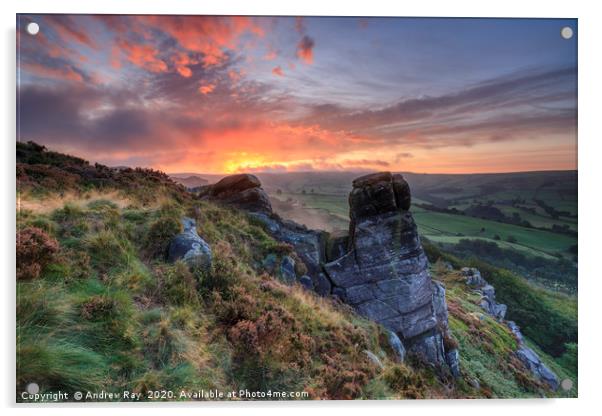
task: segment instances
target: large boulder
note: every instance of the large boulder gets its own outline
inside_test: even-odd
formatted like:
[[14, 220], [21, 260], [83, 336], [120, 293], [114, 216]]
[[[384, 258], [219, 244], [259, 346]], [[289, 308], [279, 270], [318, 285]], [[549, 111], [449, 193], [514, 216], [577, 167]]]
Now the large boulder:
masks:
[[181, 259], [191, 267], [197, 267], [203, 270], [207, 270], [211, 267], [212, 253], [210, 246], [198, 235], [196, 228], [196, 223], [194, 219], [187, 217], [182, 218], [183, 232], [174, 237], [169, 246], [168, 251], [168, 262], [174, 262]]
[[349, 246], [346, 254], [324, 265], [324, 269], [333, 285], [333, 293], [352, 306], [362, 315], [381, 324], [398, 336], [407, 350], [420, 356], [426, 361], [438, 366], [447, 363], [443, 339], [448, 327], [444, 287], [432, 282], [428, 270], [428, 261], [420, 242], [416, 225], [409, 210], [411, 197], [409, 187], [401, 175], [393, 175], [387, 171], [363, 176], [353, 181], [353, 188], [349, 196], [350, 214]]
[[259, 180], [255, 175], [247, 174], [238, 174], [225, 177], [215, 184], [203, 188], [200, 192], [200, 197], [218, 200], [227, 204], [253, 212], [261, 212], [272, 213], [272, 208], [269, 198], [262, 188]]

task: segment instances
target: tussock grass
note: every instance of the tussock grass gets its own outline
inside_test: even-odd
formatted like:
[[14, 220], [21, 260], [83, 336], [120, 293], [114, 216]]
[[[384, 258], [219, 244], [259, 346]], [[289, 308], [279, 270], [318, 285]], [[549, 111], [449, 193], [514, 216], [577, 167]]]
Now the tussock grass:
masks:
[[[536, 396], [529, 379], [517, 381], [518, 368], [502, 364], [514, 342], [506, 330], [490, 319], [475, 325], [478, 309], [474, 296], [456, 286], [451, 275], [448, 285], [452, 329], [462, 352], [463, 378], [456, 384], [437, 378], [432, 371], [410, 360], [404, 364], [396, 363], [383, 328], [356, 315], [349, 307], [321, 297], [296, 285], [288, 286], [263, 271], [261, 261], [268, 255], [293, 255], [291, 248], [272, 239], [259, 224], [240, 211], [205, 202], [160, 200], [147, 204], [124, 203], [112, 194], [104, 193], [97, 198], [65, 197], [60, 204], [47, 210], [23, 210], [19, 213], [18, 230], [36, 225], [58, 242], [58, 252], [36, 279], [17, 282], [17, 382], [20, 387], [35, 380], [44, 392], [59, 388], [68, 391], [110, 389], [127, 389], [144, 393], [150, 389], [219, 389], [224, 391], [241, 389], [306, 390], [311, 398], [354, 399]], [[163, 254], [171, 237], [180, 230], [180, 217], [185, 214], [196, 218], [198, 233], [213, 247], [213, 267], [207, 272], [190, 271], [184, 263], [166, 264]], [[467, 385], [468, 377], [479, 377], [484, 388], [477, 390]], [[383, 364], [382, 370], [368, 359], [365, 350], [373, 352]]]

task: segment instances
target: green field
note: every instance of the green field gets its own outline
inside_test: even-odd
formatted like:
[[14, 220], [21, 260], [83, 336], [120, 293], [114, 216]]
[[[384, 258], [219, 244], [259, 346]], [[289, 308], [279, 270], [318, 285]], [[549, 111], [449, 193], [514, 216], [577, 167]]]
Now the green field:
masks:
[[552, 255], [567, 251], [573, 245], [577, 243], [576, 238], [571, 236], [502, 223], [465, 216], [434, 212], [425, 210], [413, 211], [415, 220], [418, 225], [421, 234], [434, 239], [438, 237], [474, 237], [492, 239], [497, 235], [503, 242], [512, 237], [517, 241], [512, 245], [525, 247], [546, 255]]

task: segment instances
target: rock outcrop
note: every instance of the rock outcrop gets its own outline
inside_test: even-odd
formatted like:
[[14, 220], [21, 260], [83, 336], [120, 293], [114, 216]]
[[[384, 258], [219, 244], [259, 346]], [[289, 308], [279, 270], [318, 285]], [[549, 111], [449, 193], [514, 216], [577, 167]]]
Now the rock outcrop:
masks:
[[482, 276], [479, 270], [475, 268], [463, 267], [461, 271], [467, 285], [476, 288], [476, 291], [482, 295], [480, 305], [485, 312], [499, 321], [505, 323], [517, 340], [518, 347], [515, 353], [517, 357], [536, 378], [544, 383], [552, 390], [557, 390], [559, 385], [559, 381], [556, 375], [544, 364], [536, 353], [530, 348], [525, 345], [523, 336], [518, 325], [514, 321], [504, 321], [507, 310], [507, 306], [503, 304], [498, 304], [495, 300], [495, 289]]
[[225, 177], [215, 184], [202, 187], [200, 191], [200, 196], [204, 198], [208, 198], [220, 201], [249, 211], [271, 213], [272, 209], [269, 198], [262, 188], [259, 180], [255, 175], [247, 174], [238, 174]]
[[507, 306], [504, 304], [497, 303], [495, 297], [495, 290], [493, 286], [487, 283], [487, 282], [481, 275], [478, 269], [474, 268], [464, 267], [461, 271], [466, 280], [467, 285], [475, 288], [476, 292], [480, 293], [482, 297], [481, 296], [480, 306], [490, 315], [500, 321], [504, 319], [507, 311]]
[[428, 261], [420, 243], [416, 225], [409, 210], [411, 200], [409, 187], [402, 176], [383, 172], [369, 175], [356, 179], [349, 197], [350, 216], [349, 244], [347, 254], [323, 266], [333, 285], [333, 291], [344, 301], [350, 304], [362, 315], [381, 324], [398, 335], [407, 350], [423, 357], [426, 361], [439, 366], [447, 362], [443, 340], [448, 329], [444, 287], [432, 282], [428, 270]]
[[[307, 268], [307, 273], [296, 278], [304, 287], [311, 288], [321, 295], [336, 297], [354, 307], [359, 314], [381, 324], [392, 333], [392, 346], [402, 361], [406, 353], [412, 353], [439, 368], [443, 368], [447, 365], [455, 376], [459, 376], [459, 360], [456, 348], [446, 351], [444, 340], [449, 337], [445, 288], [440, 284], [432, 281], [428, 271], [428, 260], [422, 248], [415, 223], [409, 210], [411, 202], [410, 187], [401, 175], [382, 172], [361, 177], [353, 181], [353, 188], [349, 196], [350, 214], [349, 236], [341, 236], [327, 243], [325, 233], [282, 219], [272, 212], [268, 199], [254, 175], [236, 175], [225, 178], [201, 192], [201, 197], [215, 199], [248, 210], [251, 216], [262, 223], [267, 231], [276, 239], [290, 244]], [[288, 263], [281, 271], [292, 279], [291, 267]]]
[[546, 384], [551, 389], [555, 391], [558, 389], [559, 385], [558, 377], [542, 362], [538, 355], [530, 348], [526, 346], [521, 342], [519, 347], [516, 352], [516, 354], [519, 359], [530, 371], [535, 377]]
[[196, 223], [194, 219], [185, 216], [182, 220], [183, 232], [174, 237], [169, 246], [168, 251], [168, 262], [174, 262], [181, 259], [191, 267], [199, 267], [204, 270], [210, 269], [212, 258], [212, 252], [210, 247], [198, 234], [196, 228]]

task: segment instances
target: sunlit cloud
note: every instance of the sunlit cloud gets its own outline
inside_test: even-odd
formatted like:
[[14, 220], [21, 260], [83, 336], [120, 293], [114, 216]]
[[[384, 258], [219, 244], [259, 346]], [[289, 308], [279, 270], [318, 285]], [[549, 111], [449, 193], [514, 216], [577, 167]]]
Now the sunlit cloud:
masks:
[[[485, 51], [471, 56], [474, 50], [456, 46], [480, 72], [463, 79], [464, 71], [440, 71], [437, 65], [420, 66], [427, 57], [440, 56], [440, 67], [449, 67], [451, 38], [445, 46], [427, 38], [428, 56], [418, 46], [396, 55], [397, 49], [413, 47], [393, 41], [401, 29], [390, 20], [366, 19], [263, 18], [215, 16], [33, 16], [45, 29], [37, 38], [18, 33], [20, 58], [19, 113], [21, 140], [31, 140], [105, 164], [149, 166], [171, 172], [201, 172], [212, 173], [323, 170], [412, 170], [418, 172], [484, 172], [541, 169], [576, 169], [576, 69], [570, 49], [549, 60], [524, 52], [521, 59], [499, 68], [487, 65], [497, 57]], [[529, 38], [511, 43], [518, 50]], [[410, 76], [399, 75], [408, 67], [414, 65]], [[315, 38], [319, 43], [319, 56], [315, 55]]]

